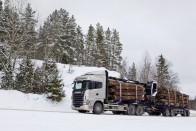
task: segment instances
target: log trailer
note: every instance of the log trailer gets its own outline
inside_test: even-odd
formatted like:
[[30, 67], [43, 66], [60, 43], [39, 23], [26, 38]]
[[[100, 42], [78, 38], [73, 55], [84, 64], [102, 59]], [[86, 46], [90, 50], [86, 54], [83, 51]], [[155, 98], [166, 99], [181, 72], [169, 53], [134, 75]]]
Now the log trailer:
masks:
[[175, 116], [179, 114], [182, 116], [189, 116], [190, 112], [188, 106], [188, 95], [182, 94], [180, 92], [176, 91], [166, 88], [161, 89], [157, 89], [157, 83], [155, 82], [140, 83], [136, 81], [130, 81], [113, 77], [108, 77], [108, 71], [104, 70], [105, 71], [100, 71], [90, 72], [83, 75], [75, 78], [74, 83], [72, 94], [72, 109], [82, 113], [90, 112], [91, 110], [95, 114], [100, 114], [106, 111], [112, 111], [113, 114], [119, 114], [134, 115], [141, 116], [146, 112], [150, 115], [156, 115], [171, 116]]

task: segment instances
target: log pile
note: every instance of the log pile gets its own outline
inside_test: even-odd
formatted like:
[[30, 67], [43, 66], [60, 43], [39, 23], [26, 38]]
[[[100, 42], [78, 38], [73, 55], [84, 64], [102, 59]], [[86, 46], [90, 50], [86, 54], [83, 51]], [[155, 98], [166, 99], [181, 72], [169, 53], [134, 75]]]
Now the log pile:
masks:
[[160, 102], [161, 102], [168, 105], [169, 103], [169, 105], [182, 106], [188, 106], [188, 104], [189, 96], [185, 94], [180, 93], [179, 91], [175, 91], [174, 89], [162, 88], [158, 88], [157, 91], [157, 93], [155, 97], [159, 103]]
[[145, 95], [145, 93], [144, 89], [145, 90], [143, 86], [132, 83], [124, 82], [120, 82], [117, 80], [115, 80], [109, 79], [108, 92], [108, 100], [114, 100], [112, 101], [120, 100], [121, 97], [121, 100], [126, 100], [124, 101], [131, 100], [142, 100], [144, 93]]

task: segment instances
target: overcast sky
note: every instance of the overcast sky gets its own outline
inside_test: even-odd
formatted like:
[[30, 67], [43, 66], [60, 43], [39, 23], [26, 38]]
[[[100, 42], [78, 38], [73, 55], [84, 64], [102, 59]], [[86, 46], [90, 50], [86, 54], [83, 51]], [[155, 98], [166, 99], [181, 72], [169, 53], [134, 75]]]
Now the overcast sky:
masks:
[[69, 12], [70, 14], [75, 16], [77, 24], [79, 24], [82, 28], [84, 33], [86, 33], [89, 26], [91, 23], [94, 27], [98, 22], [105, 28], [110, 27], [110, 29], [117, 29], [120, 34], [120, 40], [123, 45], [123, 57], [127, 57], [130, 63], [135, 62], [136, 64], [140, 63], [142, 58], [146, 51], [148, 51], [153, 60], [159, 55], [162, 54], [173, 64], [173, 70], [178, 73], [181, 82], [180, 85], [186, 93], [187, 91], [191, 96], [196, 96], [196, 24], [196, 0], [29, 0], [32, 5], [33, 9], [38, 11], [40, 20], [44, 21], [46, 17], [50, 14], [56, 9], [63, 8]]

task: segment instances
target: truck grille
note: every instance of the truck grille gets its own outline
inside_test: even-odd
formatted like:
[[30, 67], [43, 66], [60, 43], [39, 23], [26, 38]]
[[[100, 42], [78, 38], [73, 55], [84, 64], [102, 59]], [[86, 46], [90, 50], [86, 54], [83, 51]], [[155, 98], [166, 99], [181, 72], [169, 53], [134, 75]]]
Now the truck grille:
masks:
[[79, 107], [83, 105], [83, 97], [84, 97], [83, 93], [79, 94], [77, 94], [73, 93], [73, 106], [75, 107]]

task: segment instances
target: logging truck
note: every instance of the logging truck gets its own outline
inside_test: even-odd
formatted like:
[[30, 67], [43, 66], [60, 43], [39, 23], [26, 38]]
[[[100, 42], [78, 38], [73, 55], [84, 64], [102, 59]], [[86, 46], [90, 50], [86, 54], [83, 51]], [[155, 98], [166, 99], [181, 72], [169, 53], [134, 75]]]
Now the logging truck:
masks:
[[113, 77], [109, 77], [108, 71], [104, 70], [105, 71], [100, 71], [90, 72], [83, 75], [75, 78], [74, 83], [72, 94], [72, 109], [82, 113], [90, 112], [91, 110], [95, 114], [100, 114], [106, 111], [112, 111], [113, 114], [120, 114], [133, 115], [142, 116], [145, 112], [151, 115], [156, 115], [171, 116], [175, 116], [179, 114], [182, 116], [189, 116], [190, 114], [188, 106], [188, 95], [183, 94], [177, 91], [167, 88], [163, 88], [157, 89], [157, 83], [155, 82], [140, 83], [136, 81], [131, 81], [123, 79]]

